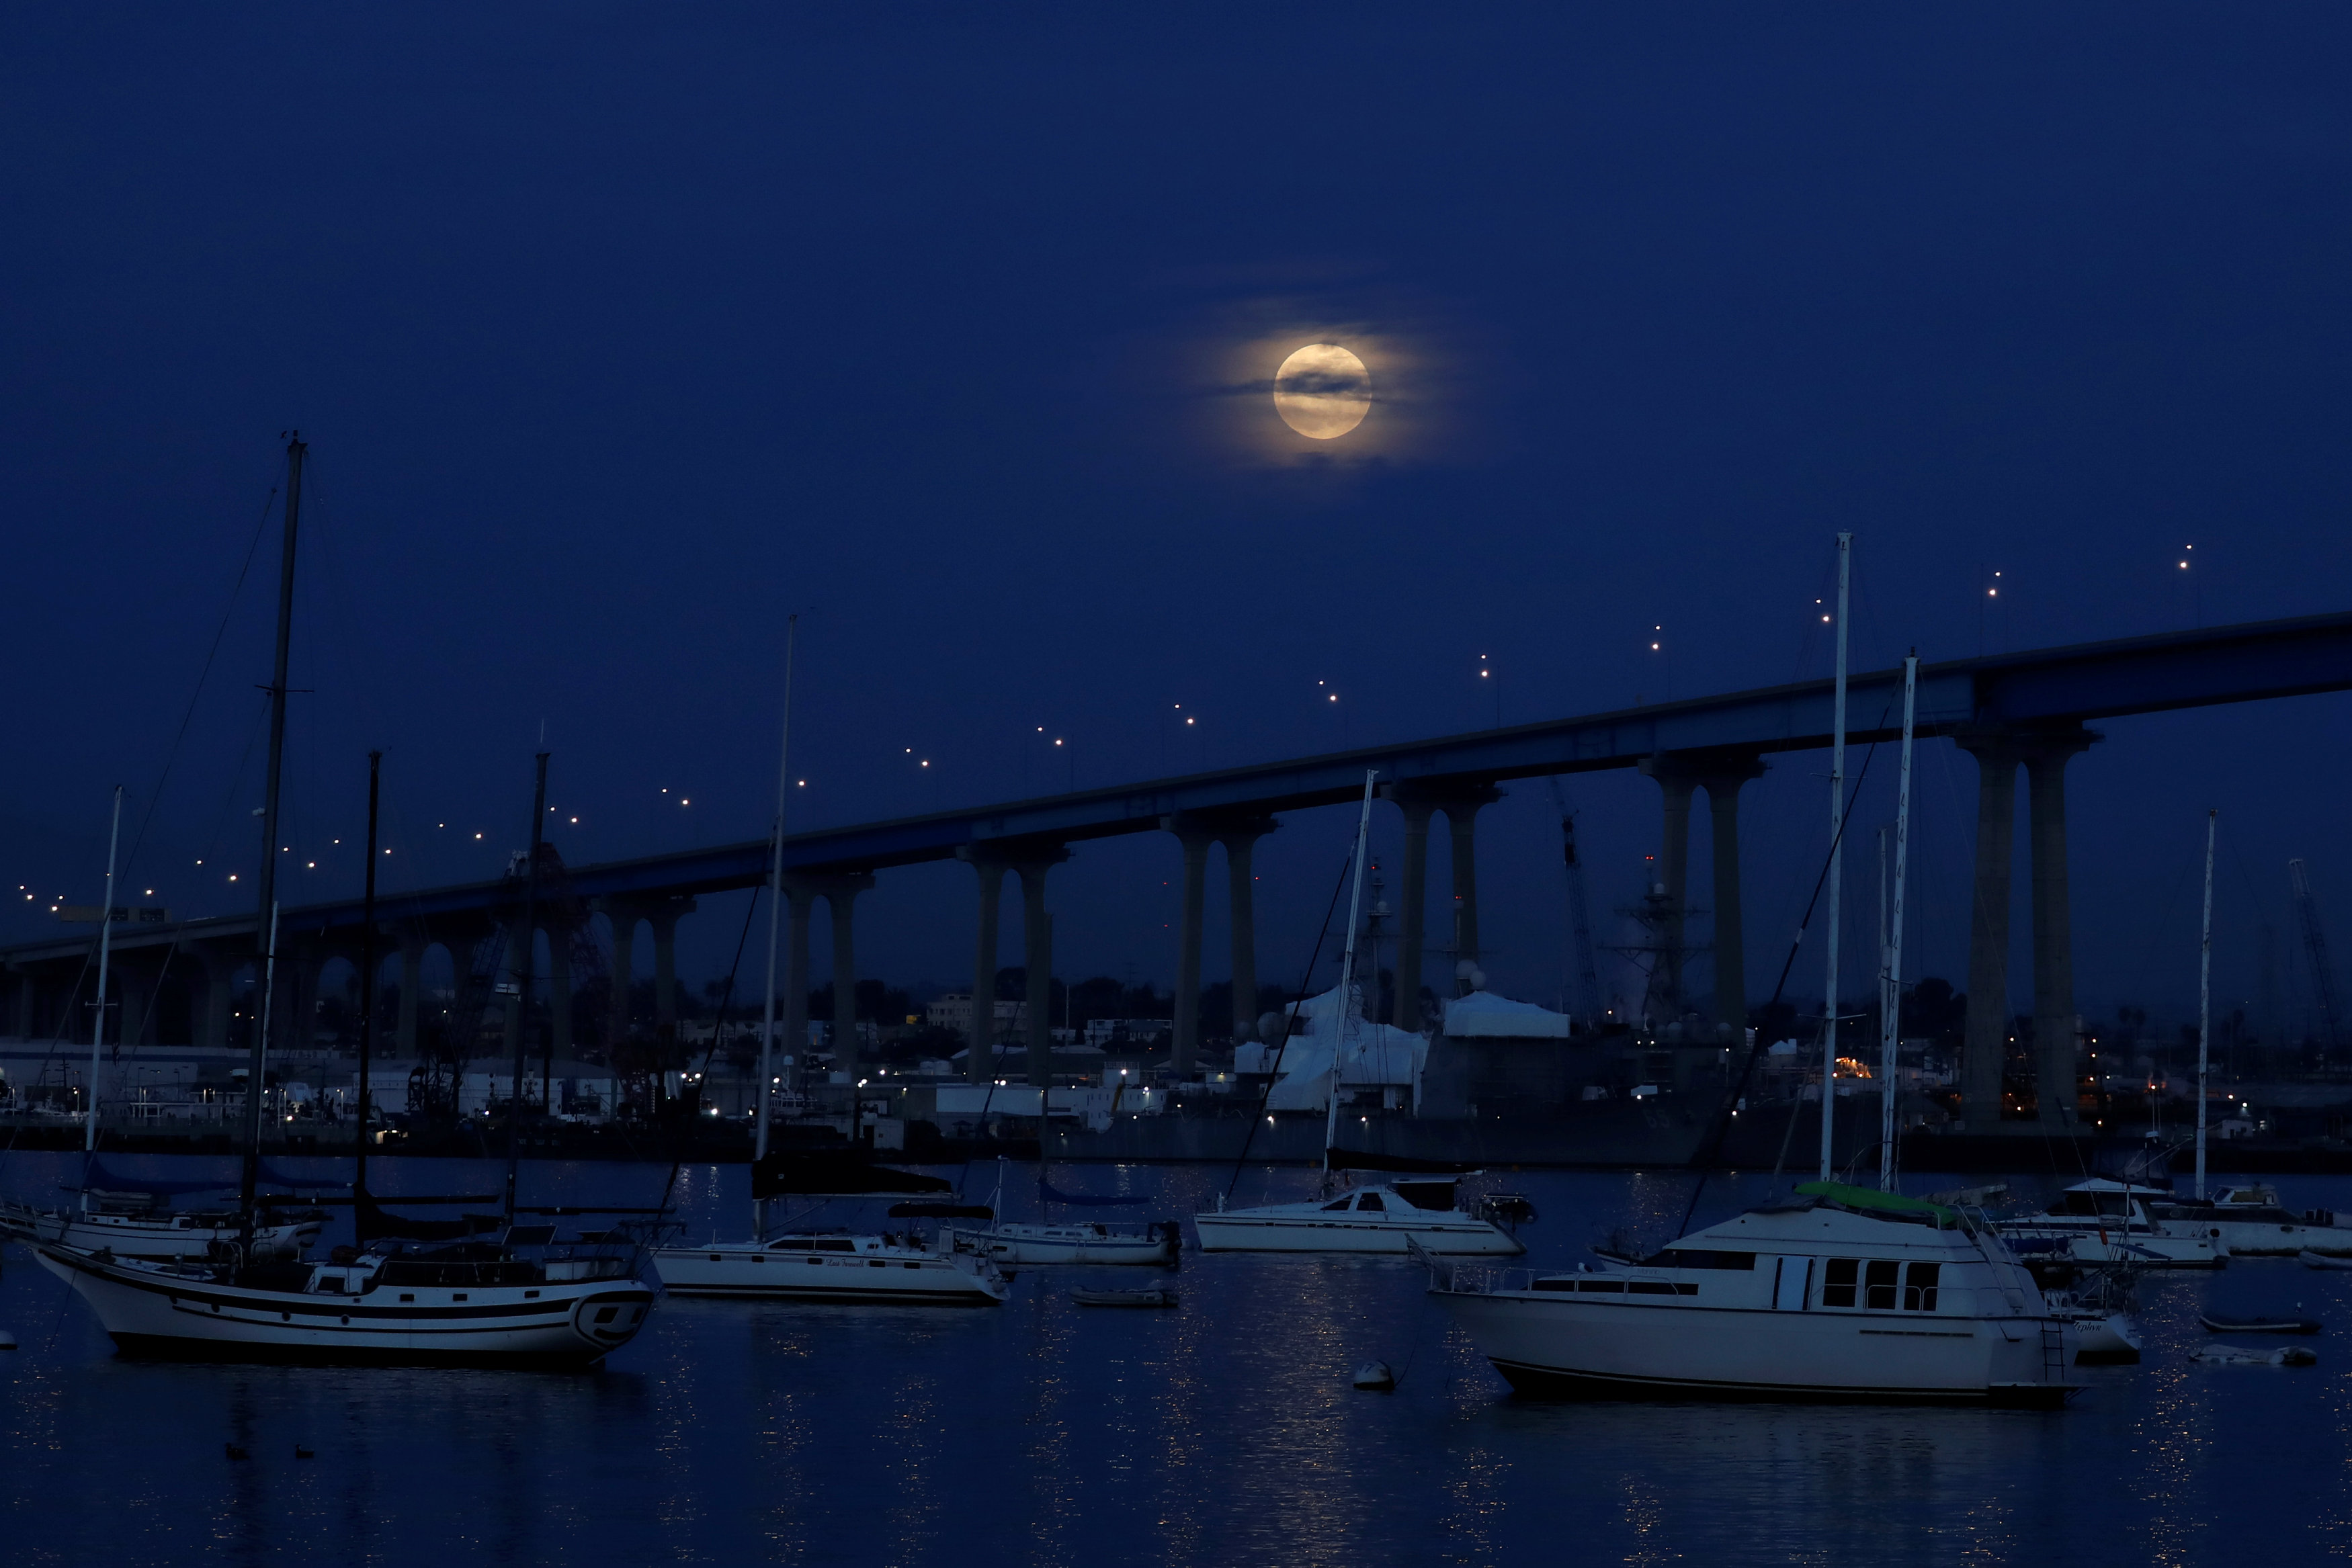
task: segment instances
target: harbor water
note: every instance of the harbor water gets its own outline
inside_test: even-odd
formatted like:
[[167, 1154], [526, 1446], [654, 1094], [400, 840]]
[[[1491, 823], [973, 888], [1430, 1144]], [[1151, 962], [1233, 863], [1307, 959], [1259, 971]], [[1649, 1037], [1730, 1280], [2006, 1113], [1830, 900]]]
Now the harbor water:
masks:
[[[1181, 1271], [1025, 1269], [999, 1309], [864, 1308], [671, 1300], [602, 1369], [580, 1374], [153, 1365], [119, 1360], [88, 1309], [16, 1243], [0, 1261], [0, 1324], [22, 1347], [0, 1354], [0, 1513], [11, 1564], [729, 1563], [1182, 1565], [1551, 1563], [2294, 1563], [2352, 1555], [2352, 1272], [2314, 1273], [2287, 1260], [2241, 1260], [2221, 1273], [2157, 1275], [2143, 1289], [2144, 1364], [2079, 1371], [2087, 1389], [2063, 1412], [1653, 1403], [1550, 1404], [1516, 1398], [1425, 1296], [1423, 1273], [1402, 1261], [1200, 1255], [1188, 1242]], [[1528, 1263], [1570, 1265], [1613, 1229], [1654, 1241], [1672, 1233], [1691, 1191], [1687, 1176], [1528, 1173], [1482, 1178], [1534, 1198]], [[2200, 1366], [2200, 1310], [2295, 1312], [2324, 1322], [2315, 1368]], [[1207, 1167], [1057, 1167], [1055, 1187], [1151, 1199], [1119, 1218], [1176, 1217], [1213, 1203], [1233, 1172]], [[528, 1166], [524, 1202], [657, 1202], [666, 1166]], [[685, 1169], [676, 1190], [689, 1239], [741, 1234], [751, 1207], [742, 1166]], [[391, 1159], [374, 1183], [381, 1192], [498, 1191], [497, 1166]], [[55, 1202], [78, 1157], [16, 1154], [0, 1161], [0, 1192]], [[1068, 1300], [1071, 1286], [1165, 1281], [1181, 1292], [1177, 1311], [1089, 1310]], [[1239, 1203], [1309, 1196], [1312, 1172], [1249, 1168], [1238, 1176]], [[2352, 1179], [2284, 1179], [2289, 1206], [2352, 1207]], [[1766, 1196], [1769, 1181], [1712, 1182], [1699, 1224]], [[1351, 1370], [1378, 1358], [1402, 1375], [1394, 1393], [1354, 1391]], [[1034, 1216], [1034, 1167], [1007, 1174], [1007, 1217]], [[200, 1167], [160, 1157], [121, 1163], [158, 1176]], [[968, 1197], [987, 1200], [993, 1167], [971, 1173]]]

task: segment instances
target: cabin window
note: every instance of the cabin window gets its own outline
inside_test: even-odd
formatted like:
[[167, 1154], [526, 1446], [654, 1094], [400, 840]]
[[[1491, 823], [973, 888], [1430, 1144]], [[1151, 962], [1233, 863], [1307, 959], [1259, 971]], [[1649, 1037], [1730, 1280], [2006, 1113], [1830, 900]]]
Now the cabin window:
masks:
[[1894, 1260], [1872, 1260], [1866, 1265], [1864, 1307], [1873, 1310], [1895, 1311], [1897, 1301], [1896, 1285], [1900, 1265]]
[[468, 1300], [467, 1292], [454, 1292], [451, 1298], [453, 1301], [465, 1301]]
[[316, 1289], [323, 1292], [342, 1293], [345, 1290], [345, 1280], [341, 1277], [321, 1277]]
[[1357, 1199], [1356, 1208], [1360, 1211], [1383, 1211], [1383, 1205], [1379, 1195], [1372, 1193], [1365, 1193]]
[[1667, 1249], [1644, 1260], [1648, 1266], [1693, 1270], [1754, 1270], [1757, 1254], [1751, 1252], [1686, 1249]]
[[1577, 1288], [1580, 1292], [1623, 1293], [1625, 1290], [1625, 1281], [1613, 1280], [1586, 1280], [1578, 1282]]
[[402, 1293], [398, 1299], [404, 1303], [413, 1303], [415, 1300], [414, 1293]]
[[816, 1250], [836, 1253], [853, 1253], [856, 1250], [855, 1241], [845, 1239], [821, 1240], [815, 1244]]
[[1675, 1282], [1658, 1281], [1631, 1281], [1628, 1288], [1632, 1293], [1664, 1295], [1696, 1295], [1698, 1286], [1694, 1282]]
[[1853, 1307], [1856, 1303], [1856, 1287], [1860, 1273], [1860, 1260], [1852, 1259], [1832, 1259], [1828, 1260], [1822, 1301], [1823, 1307]]
[[1904, 1310], [1933, 1312], [1937, 1311], [1937, 1292], [1940, 1264], [1933, 1262], [1913, 1262], [1908, 1267], [1905, 1286], [1903, 1304]]
[[1323, 1206], [1323, 1210], [1328, 1212], [1346, 1211], [1351, 1207], [1351, 1199], [1343, 1197], [1334, 1202], [1328, 1203]]

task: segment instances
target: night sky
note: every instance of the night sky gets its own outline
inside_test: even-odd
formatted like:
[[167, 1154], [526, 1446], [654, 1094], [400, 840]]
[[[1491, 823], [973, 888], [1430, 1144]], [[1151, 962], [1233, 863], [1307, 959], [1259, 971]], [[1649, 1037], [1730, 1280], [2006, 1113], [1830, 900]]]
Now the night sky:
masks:
[[[9, 7], [0, 53], [0, 446], [10, 673], [0, 823], [10, 939], [57, 931], [49, 899], [98, 900], [110, 787], [128, 785], [129, 895], [195, 915], [248, 907], [284, 430], [314, 444], [296, 629], [287, 898], [354, 887], [368, 747], [385, 748], [389, 890], [494, 873], [527, 834], [531, 759], [544, 725], [562, 852], [576, 862], [763, 834], [772, 808], [783, 616], [803, 612], [793, 822], [810, 827], [1825, 674], [1833, 532], [1855, 533], [1857, 667], [2344, 609], [2352, 373], [2352, 24], [2332, 8], [1738, 6], [1602, 10], [910, 7]], [[2197, 862], [2207, 807], [2222, 810], [2216, 995], [2253, 998], [2263, 925], [2289, 948], [2285, 860], [2305, 855], [2341, 947], [2352, 940], [2344, 696], [2122, 722], [2070, 773], [2079, 1004], [2194, 1005]], [[1175, 843], [1152, 835], [1084, 846], [1054, 884], [1062, 973], [1172, 978]], [[1561, 990], [1562, 885], [1549, 793], [1525, 780], [1482, 823], [1487, 967], [1500, 989], [1553, 1003]], [[1825, 758], [1790, 756], [1747, 795], [1751, 984], [1768, 991], [1826, 841]], [[1975, 768], [1941, 742], [1920, 757], [1911, 970], [1962, 983]], [[863, 966], [900, 984], [969, 976], [971, 872], [894, 871], [860, 910]], [[1353, 824], [1337, 810], [1297, 814], [1260, 848], [1262, 975], [1295, 978]], [[1657, 845], [1655, 787], [1628, 773], [1572, 779], [1602, 941]], [[1276, 418], [1267, 382], [1291, 349], [1328, 340], [1364, 358], [1376, 402], [1349, 436], [1310, 443]], [[688, 923], [688, 979], [724, 968], [744, 907], [731, 896]], [[1875, 869], [1854, 854], [1852, 990], [1872, 968]], [[1863, 840], [1892, 811], [1882, 758], [1855, 821]], [[1223, 978], [1222, 862], [1212, 862], [1209, 978]]]

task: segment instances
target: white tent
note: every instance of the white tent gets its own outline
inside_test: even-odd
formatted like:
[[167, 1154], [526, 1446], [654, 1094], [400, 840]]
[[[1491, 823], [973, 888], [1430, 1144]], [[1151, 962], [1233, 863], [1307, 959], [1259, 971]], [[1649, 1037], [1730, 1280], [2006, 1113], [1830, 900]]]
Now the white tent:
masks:
[[1337, 988], [1304, 1000], [1298, 1010], [1301, 1032], [1284, 1044], [1245, 1044], [1235, 1052], [1237, 1071], [1279, 1071], [1265, 1102], [1272, 1111], [1320, 1111], [1328, 1109], [1336, 1055], [1340, 1085], [1349, 1088], [1400, 1088], [1408, 1091], [1417, 1106], [1429, 1041], [1422, 1034], [1364, 1019], [1362, 988], [1359, 986], [1343, 1019]]

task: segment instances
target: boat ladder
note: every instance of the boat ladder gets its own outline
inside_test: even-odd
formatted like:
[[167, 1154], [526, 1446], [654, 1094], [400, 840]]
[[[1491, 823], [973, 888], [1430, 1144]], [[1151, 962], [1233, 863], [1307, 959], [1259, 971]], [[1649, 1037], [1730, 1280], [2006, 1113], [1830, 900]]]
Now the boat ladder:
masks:
[[2068, 1370], [2064, 1349], [2064, 1325], [2056, 1320], [2045, 1318], [2041, 1322], [2042, 1375], [2044, 1383], [2062, 1385], [2067, 1381]]

